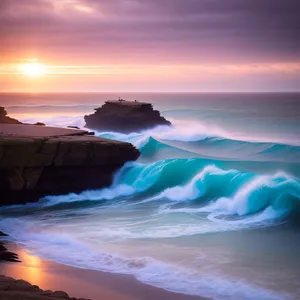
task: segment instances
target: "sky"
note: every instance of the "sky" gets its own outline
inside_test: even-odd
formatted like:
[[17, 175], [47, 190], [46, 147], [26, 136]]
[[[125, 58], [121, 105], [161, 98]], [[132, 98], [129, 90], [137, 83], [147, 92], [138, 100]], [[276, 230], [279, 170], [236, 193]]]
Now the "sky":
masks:
[[175, 92], [233, 92], [300, 91], [300, 0], [294, 0], [49, 0], [0, 0], [0, 92], [95, 92], [100, 91]]

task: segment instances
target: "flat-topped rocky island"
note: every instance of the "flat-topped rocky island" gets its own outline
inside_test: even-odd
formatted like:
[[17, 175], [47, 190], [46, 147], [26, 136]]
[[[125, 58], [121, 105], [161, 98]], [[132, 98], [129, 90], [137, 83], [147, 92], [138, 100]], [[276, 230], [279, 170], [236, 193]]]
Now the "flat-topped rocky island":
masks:
[[85, 116], [86, 127], [91, 129], [98, 130], [115, 131], [125, 133], [136, 132], [152, 128], [156, 126], [167, 126], [171, 125], [171, 122], [167, 120], [162, 116], [161, 116], [159, 111], [153, 109], [153, 105], [150, 103], [135, 101], [130, 101], [119, 99], [121, 100], [114, 100], [106, 101], [102, 107], [95, 109], [95, 113], [90, 115]]

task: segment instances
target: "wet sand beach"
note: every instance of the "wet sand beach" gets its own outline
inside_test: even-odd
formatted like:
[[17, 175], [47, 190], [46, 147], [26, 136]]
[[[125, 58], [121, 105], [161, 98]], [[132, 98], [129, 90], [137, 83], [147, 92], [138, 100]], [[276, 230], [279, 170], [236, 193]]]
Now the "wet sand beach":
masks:
[[[96, 300], [150, 300], [154, 299], [175, 300], [203, 300], [204, 298], [173, 293], [141, 283], [131, 276], [127, 275], [114, 274], [97, 271], [74, 268], [50, 261], [44, 260], [36, 256], [30, 255], [27, 251], [12, 243], [7, 243], [6, 247], [11, 251], [17, 252], [22, 263], [15, 263], [5, 262], [0, 264], [0, 274], [18, 279], [22, 279], [44, 290], [60, 291], [64, 291], [68, 293], [70, 297], [85, 298]], [[21, 299], [19, 294], [14, 298], [13, 291], [10, 292], [10, 298], [5, 298], [0, 289], [0, 299]], [[26, 297], [24, 293], [24, 299], [31, 299]], [[45, 299], [43, 298], [31, 298], [34, 299]]]

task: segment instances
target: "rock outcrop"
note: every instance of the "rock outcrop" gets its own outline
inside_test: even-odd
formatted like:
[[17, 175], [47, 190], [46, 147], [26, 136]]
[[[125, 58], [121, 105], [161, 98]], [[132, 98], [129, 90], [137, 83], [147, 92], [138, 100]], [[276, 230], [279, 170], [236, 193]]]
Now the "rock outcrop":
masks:
[[9, 251], [8, 250], [4, 245], [4, 243], [5, 241], [1, 239], [6, 237], [9, 236], [1, 231], [0, 232], [0, 263], [4, 261], [13, 262], [20, 262], [20, 261], [17, 254]]
[[7, 117], [7, 112], [4, 107], [1, 107], [0, 105], [0, 123], [13, 124], [20, 124], [22, 123], [17, 120], [12, 118], [11, 119], [8, 115]]
[[0, 124], [0, 205], [23, 203], [37, 200], [45, 195], [62, 194], [73, 192], [79, 192], [83, 190], [101, 188], [111, 184], [114, 172], [128, 161], [136, 160], [139, 156], [139, 152], [132, 144], [106, 139], [102, 139], [88, 135], [88, 131], [29, 125], [18, 125]]
[[54, 291], [47, 290], [45, 291], [41, 289], [36, 285], [31, 285], [30, 283], [23, 280], [17, 280], [0, 274], [0, 299], [15, 300], [30, 300], [28, 299], [37, 300], [59, 300], [63, 299], [76, 300], [89, 300], [81, 298], [77, 299], [69, 296], [66, 292], [62, 291]]
[[90, 115], [85, 116], [86, 127], [91, 129], [100, 130], [114, 131], [126, 133], [132, 132], [139, 131], [146, 129], [152, 128], [159, 125], [171, 125], [170, 122], [160, 115], [159, 111], [153, 109], [152, 103], [146, 103], [134, 101], [128, 101], [120, 100], [118, 101], [107, 101], [102, 107], [95, 109], [95, 113]]

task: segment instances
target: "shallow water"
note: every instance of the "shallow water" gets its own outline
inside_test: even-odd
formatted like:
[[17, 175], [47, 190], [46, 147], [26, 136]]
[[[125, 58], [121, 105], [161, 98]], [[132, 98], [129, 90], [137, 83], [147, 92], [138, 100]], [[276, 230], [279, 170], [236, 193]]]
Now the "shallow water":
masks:
[[[97, 132], [98, 136], [133, 142], [143, 153], [138, 161], [126, 164], [115, 176], [113, 185], [105, 189], [41, 199], [39, 203], [1, 208], [0, 227], [33, 252], [43, 257], [74, 266], [120, 273], [131, 274], [143, 282], [177, 292], [210, 297], [214, 299], [294, 299], [300, 298], [300, 264], [298, 258], [300, 247], [299, 237], [300, 161], [300, 94], [140, 94], [123, 97], [142, 100], [151, 100], [173, 124], [171, 128], [161, 127], [139, 133], [126, 135], [114, 132]], [[82, 114], [90, 113], [96, 102], [101, 103], [114, 95], [101, 94], [77, 95], [73, 102], [76, 106], [69, 106], [67, 100], [74, 96], [64, 95], [10, 96], [9, 114], [27, 121], [42, 121], [51, 125], [83, 125]], [[50, 105], [52, 99], [61, 106]], [[79, 105], [82, 100], [86, 106]]]

